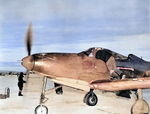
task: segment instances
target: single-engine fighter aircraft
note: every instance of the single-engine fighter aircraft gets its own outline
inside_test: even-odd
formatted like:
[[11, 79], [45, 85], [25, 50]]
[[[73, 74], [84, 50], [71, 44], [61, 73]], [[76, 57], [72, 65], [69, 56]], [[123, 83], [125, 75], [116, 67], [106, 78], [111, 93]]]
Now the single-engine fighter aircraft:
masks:
[[[96, 105], [98, 100], [96, 95], [94, 94], [93, 90], [96, 89], [107, 91], [115, 91], [132, 90], [139, 89], [139, 91], [142, 89], [149, 89], [150, 87], [150, 63], [143, 60], [132, 54], [131, 54], [127, 57], [120, 54], [114, 52], [110, 50], [98, 47], [94, 47], [82, 52], [78, 53], [44, 53], [32, 54], [31, 56], [32, 36], [33, 38], [32, 31], [32, 24], [30, 24], [26, 34], [26, 43], [28, 52], [28, 56], [22, 59], [22, 63], [21, 63], [28, 71], [32, 71], [44, 77], [42, 93], [41, 94], [40, 105], [36, 107], [35, 112], [37, 113], [38, 111], [45, 110], [45, 112], [48, 112], [48, 109], [42, 104], [44, 103], [46, 99], [45, 94], [45, 89], [47, 77], [51, 79], [51, 81], [62, 85], [55, 87], [55, 90], [63, 85], [83, 90], [88, 92], [87, 93], [84, 98], [84, 102], [88, 105], [90, 106], [94, 106]], [[132, 108], [132, 112], [135, 110], [133, 106]], [[141, 100], [141, 96], [139, 93], [139, 97]], [[149, 108], [146, 109], [149, 111]]]

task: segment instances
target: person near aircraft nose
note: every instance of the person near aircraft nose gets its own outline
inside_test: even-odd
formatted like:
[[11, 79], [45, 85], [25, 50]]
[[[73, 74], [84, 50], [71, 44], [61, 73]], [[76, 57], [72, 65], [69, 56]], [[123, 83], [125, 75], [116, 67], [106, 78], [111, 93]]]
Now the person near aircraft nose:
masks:
[[23, 88], [23, 83], [25, 83], [27, 82], [23, 80], [23, 76], [24, 78], [23, 73], [22, 71], [18, 77], [18, 83], [19, 91], [18, 96], [23, 96], [22, 92]]

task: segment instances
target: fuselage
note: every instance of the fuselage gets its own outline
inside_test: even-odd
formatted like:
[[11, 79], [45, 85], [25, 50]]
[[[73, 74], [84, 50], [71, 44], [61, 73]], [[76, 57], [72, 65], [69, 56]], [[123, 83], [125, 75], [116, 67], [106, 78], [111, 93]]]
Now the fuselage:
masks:
[[139, 77], [150, 76], [150, 62], [148, 62], [140, 58], [133, 54], [130, 54], [127, 56], [122, 55], [113, 51], [107, 49], [103, 49], [105, 50], [112, 54], [112, 55], [115, 59], [116, 65], [116, 67], [121, 68], [123, 69], [119, 69], [125, 74], [127, 78]]
[[[94, 49], [96, 48], [90, 48], [89, 50], [81, 52], [82, 53], [44, 53], [34, 54], [26, 57], [22, 59], [22, 65], [29, 70], [39, 74], [43, 76], [46, 76], [52, 79], [54, 82], [66, 85], [84, 90], [89, 90], [89, 83], [94, 80], [102, 80], [109, 81], [111, 77], [105, 62], [99, 59], [96, 59], [95, 57], [97, 50]], [[119, 67], [126, 68], [130, 68], [134, 69], [132, 71], [127, 69], [121, 69], [127, 76], [127, 78], [136, 77], [142, 77], [146, 75], [149, 76], [150, 64], [150, 63], [143, 60], [133, 55], [131, 55], [128, 57], [123, 56], [112, 51], [108, 50], [107, 51], [115, 58], [116, 66]], [[131, 72], [133, 73], [131, 75], [130, 71]]]
[[148, 72], [149, 72], [150, 68], [150, 62], [145, 61], [142, 59], [132, 54], [129, 54], [128, 58], [126, 59], [116, 59], [116, 63], [117, 67], [130, 68], [134, 69], [132, 70], [124, 70], [122, 69], [125, 74], [126, 74], [128, 78], [139, 77], [150, 76]]
[[75, 85], [76, 89], [78, 84], [85, 87], [78, 87], [80, 89], [87, 90], [91, 89], [89, 87], [89, 82], [93, 80], [110, 80], [110, 76], [106, 65], [103, 61], [90, 57], [87, 56], [83, 53], [78, 54], [76, 53], [41, 53], [39, 54], [34, 54], [30, 56], [25, 57], [22, 61], [22, 65], [29, 70], [30, 70], [43, 76], [46, 76], [50, 78], [54, 81], [59, 83], [63, 83], [64, 85], [68, 85], [74, 87]]

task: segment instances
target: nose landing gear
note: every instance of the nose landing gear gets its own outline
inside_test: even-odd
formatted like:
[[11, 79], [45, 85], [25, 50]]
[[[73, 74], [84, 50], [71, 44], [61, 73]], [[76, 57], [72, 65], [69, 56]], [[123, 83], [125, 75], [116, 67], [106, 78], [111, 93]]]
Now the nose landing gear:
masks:
[[48, 114], [48, 108], [44, 105], [43, 104], [49, 99], [45, 97], [45, 93], [52, 90], [57, 89], [62, 87], [62, 85], [60, 85], [54, 88], [46, 90], [47, 78], [49, 77], [44, 77], [43, 79], [43, 83], [42, 90], [40, 98], [40, 105], [38, 105], [35, 109], [35, 114]]
[[48, 114], [48, 108], [44, 105], [43, 104], [49, 99], [45, 97], [45, 95], [46, 89], [45, 91], [47, 82], [47, 77], [44, 77], [43, 80], [43, 86], [40, 98], [40, 105], [38, 105], [35, 109], [35, 114]]

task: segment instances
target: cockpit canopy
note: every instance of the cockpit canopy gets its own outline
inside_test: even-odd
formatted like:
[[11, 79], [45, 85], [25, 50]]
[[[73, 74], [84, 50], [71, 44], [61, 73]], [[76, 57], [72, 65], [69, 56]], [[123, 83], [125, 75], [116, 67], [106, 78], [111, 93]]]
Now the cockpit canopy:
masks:
[[94, 48], [90, 48], [87, 50], [80, 53], [83, 53], [87, 56], [91, 57], [95, 57], [96, 59], [96, 54], [99, 50], [103, 50], [107, 52], [112, 55], [115, 59], [117, 59], [124, 60], [129, 58], [127, 57], [122, 55], [110, 50], [104, 48], [98, 47], [92, 47]]

